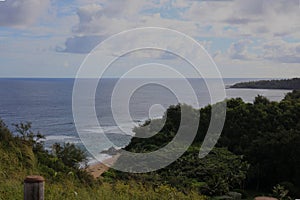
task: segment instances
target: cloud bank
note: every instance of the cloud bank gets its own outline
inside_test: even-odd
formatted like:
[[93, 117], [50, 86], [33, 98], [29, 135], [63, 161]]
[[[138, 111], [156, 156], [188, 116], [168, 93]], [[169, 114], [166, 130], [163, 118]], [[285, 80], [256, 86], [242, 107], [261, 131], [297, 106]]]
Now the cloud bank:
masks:
[[[122, 31], [134, 28], [149, 27], [161, 27], [173, 29], [184, 33], [192, 37], [205, 47], [223, 71], [230, 77], [234, 76], [238, 77], [243, 76], [254, 77], [258, 74], [266, 78], [270, 73], [279, 77], [285, 74], [300, 76], [299, 66], [300, 62], [300, 9], [298, 0], [63, 0], [7, 0], [0, 3], [0, 47], [1, 53], [0, 57], [4, 71], [6, 66], [15, 67], [15, 71], [22, 70], [19, 66], [25, 65], [29, 68], [34, 65], [31, 71], [35, 72], [41, 66], [45, 66], [45, 60], [51, 60], [50, 66], [56, 65], [58, 72], [67, 62], [79, 67], [81, 59], [103, 40]], [[164, 60], [170, 60], [174, 57], [156, 53], [151, 54], [147, 52], [148, 57], [159, 57]], [[46, 59], [41, 62], [36, 57], [42, 53]], [[193, 48], [185, 50], [187, 54], [193, 53]], [[121, 45], [130, 45], [131, 41], [124, 41]], [[67, 69], [76, 73], [75, 69], [68, 67]], [[52, 67], [47, 71], [52, 74]], [[29, 71], [25, 66], [23, 72]], [[177, 48], [182, 48], [179, 43]]]
[[50, 0], [7, 0], [5, 1], [1, 1], [0, 4], [0, 26], [1, 26], [24, 27], [25, 26], [33, 24], [37, 20], [40, 15], [48, 11], [47, 10], [47, 9], [50, 4]]

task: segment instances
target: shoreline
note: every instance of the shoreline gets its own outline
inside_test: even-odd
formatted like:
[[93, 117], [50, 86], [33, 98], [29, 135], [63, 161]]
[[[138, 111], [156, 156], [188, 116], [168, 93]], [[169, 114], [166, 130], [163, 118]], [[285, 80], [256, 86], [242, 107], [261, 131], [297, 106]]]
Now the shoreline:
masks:
[[92, 164], [88, 166], [85, 170], [87, 172], [92, 175], [95, 179], [99, 178], [103, 173], [110, 169], [109, 165], [110, 166], [112, 166], [118, 159], [120, 155], [121, 154], [116, 154], [118, 155], [114, 155], [110, 158], [103, 160], [105, 161], [99, 162], [101, 161]]

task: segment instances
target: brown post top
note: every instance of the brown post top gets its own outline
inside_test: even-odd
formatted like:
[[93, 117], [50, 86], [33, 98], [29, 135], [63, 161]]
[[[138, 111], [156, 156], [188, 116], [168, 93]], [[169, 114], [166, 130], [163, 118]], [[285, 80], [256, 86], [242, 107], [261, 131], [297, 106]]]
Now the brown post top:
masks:
[[38, 176], [34, 175], [32, 176], [27, 176], [24, 181], [26, 183], [38, 183], [46, 181], [45, 180], [42, 176]]

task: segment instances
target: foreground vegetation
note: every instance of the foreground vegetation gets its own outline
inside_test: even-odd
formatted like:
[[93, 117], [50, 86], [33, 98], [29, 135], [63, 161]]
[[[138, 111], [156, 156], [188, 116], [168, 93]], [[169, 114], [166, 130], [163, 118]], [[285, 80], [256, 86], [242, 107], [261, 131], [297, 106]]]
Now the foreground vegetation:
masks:
[[130, 181], [114, 180], [114, 182], [103, 180], [105, 179], [94, 180], [90, 175], [86, 173], [84, 169], [80, 169], [78, 164], [85, 161], [85, 156], [83, 151], [71, 144], [67, 144], [63, 145], [55, 144], [51, 153], [45, 150], [43, 144], [40, 140], [43, 136], [38, 133], [36, 134], [32, 132], [30, 123], [23, 123], [15, 125], [16, 130], [14, 135], [0, 119], [0, 156], [1, 160], [0, 165], [0, 200], [10, 200], [23, 199], [23, 181], [27, 175], [41, 175], [46, 178], [45, 199], [53, 200], [62, 199], [74, 199], [95, 200], [99, 199], [104, 200], [110, 200], [121, 199], [119, 200], [144, 199], [154, 200], [163, 199], [206, 199], [206, 197], [192, 191], [188, 194], [185, 194], [175, 188], [162, 184], [160, 184], [153, 188], [151, 184], [143, 184], [134, 180]]
[[230, 87], [232, 88], [242, 88], [261, 89], [279, 89], [296, 90], [300, 90], [300, 78], [294, 78], [292, 79], [273, 80], [266, 80], [254, 81], [238, 83], [237, 83]]
[[[85, 163], [85, 153], [72, 144], [55, 144], [51, 152], [46, 151], [42, 142], [43, 135], [32, 132], [30, 123], [16, 124], [13, 133], [0, 119], [0, 199], [22, 199], [23, 191], [23, 181], [26, 176], [32, 174], [45, 176], [46, 180], [45, 199], [199, 199], [205, 199], [226, 194], [230, 191], [235, 191], [243, 194], [243, 198], [250, 198], [256, 195], [269, 195], [282, 199], [300, 197], [300, 91], [294, 91], [287, 94], [281, 102], [271, 102], [264, 97], [258, 96], [253, 103], [245, 103], [239, 98], [227, 100], [227, 116], [222, 135], [216, 147], [205, 159], [198, 159], [199, 150], [206, 133], [210, 119], [211, 105], [198, 110], [185, 105], [171, 106], [166, 112], [164, 118], [148, 121], [142, 126], [134, 129], [137, 135], [151, 133], [165, 120], [165, 124], [158, 134], [146, 139], [135, 137], [125, 149], [134, 152], [148, 152], [156, 150], [167, 144], [175, 136], [180, 123], [180, 110], [184, 107], [190, 110], [190, 118], [199, 112], [201, 117], [197, 135], [191, 147], [175, 162], [163, 169], [154, 172], [143, 174], [130, 174], [116, 171], [111, 169], [99, 179], [95, 180], [83, 170], [79, 168], [79, 163]], [[149, 128], [145, 128], [149, 122], [153, 122]], [[185, 133], [189, 134], [188, 126]], [[121, 156], [120, 160], [127, 158]], [[251, 195], [247, 194], [251, 190]]]

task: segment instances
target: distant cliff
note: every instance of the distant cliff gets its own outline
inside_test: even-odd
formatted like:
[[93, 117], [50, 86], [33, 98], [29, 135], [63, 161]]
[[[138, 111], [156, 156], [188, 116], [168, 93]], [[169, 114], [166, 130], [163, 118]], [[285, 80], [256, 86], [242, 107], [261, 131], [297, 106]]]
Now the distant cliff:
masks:
[[254, 81], [237, 83], [229, 87], [232, 88], [241, 88], [260, 89], [279, 89], [296, 90], [300, 90], [300, 78], [295, 78], [291, 79], [273, 80], [266, 80]]

